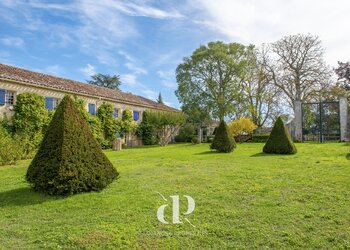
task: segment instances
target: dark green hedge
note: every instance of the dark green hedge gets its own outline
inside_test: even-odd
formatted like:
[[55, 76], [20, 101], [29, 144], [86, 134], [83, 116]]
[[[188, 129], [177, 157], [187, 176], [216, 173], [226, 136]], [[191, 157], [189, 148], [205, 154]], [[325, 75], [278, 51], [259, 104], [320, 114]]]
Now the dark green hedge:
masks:
[[267, 153], [276, 154], [295, 154], [297, 151], [291, 139], [290, 135], [281, 118], [279, 117], [276, 121], [273, 128], [268, 140], [265, 145], [263, 149], [263, 152]]
[[268, 134], [253, 134], [252, 137], [252, 142], [265, 142], [263, 143], [267, 142], [268, 139], [270, 135]]
[[38, 151], [27, 171], [26, 178], [35, 190], [53, 195], [67, 195], [76, 193], [101, 190], [113, 181], [118, 175], [118, 173], [106, 156], [103, 153], [99, 144], [92, 134], [87, 124], [70, 97], [66, 96], [61, 102], [49, 126]]
[[223, 121], [221, 121], [219, 126], [216, 130], [216, 133], [213, 141], [211, 145], [211, 149], [214, 149], [220, 152], [228, 153], [233, 151], [236, 146], [236, 143], [233, 137], [230, 133], [227, 124]]
[[195, 125], [188, 123], [186, 124], [185, 124], [181, 127], [177, 136], [175, 136], [175, 142], [192, 142], [192, 140], [196, 135], [196, 129]]

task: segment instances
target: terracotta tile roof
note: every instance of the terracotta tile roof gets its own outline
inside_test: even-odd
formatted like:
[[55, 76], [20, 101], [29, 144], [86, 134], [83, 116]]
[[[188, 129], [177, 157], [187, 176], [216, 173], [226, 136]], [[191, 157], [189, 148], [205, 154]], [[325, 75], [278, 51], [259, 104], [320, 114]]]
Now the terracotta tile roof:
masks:
[[6, 79], [24, 83], [28, 83], [44, 87], [47, 87], [65, 91], [73, 92], [79, 94], [84, 94], [108, 99], [113, 100], [117, 102], [127, 103], [133, 105], [138, 105], [150, 108], [157, 109], [173, 111], [180, 111], [170, 107], [140, 96], [129, 93], [96, 86], [76, 81], [53, 76], [20, 68], [12, 66], [6, 65], [0, 63], [0, 79]]

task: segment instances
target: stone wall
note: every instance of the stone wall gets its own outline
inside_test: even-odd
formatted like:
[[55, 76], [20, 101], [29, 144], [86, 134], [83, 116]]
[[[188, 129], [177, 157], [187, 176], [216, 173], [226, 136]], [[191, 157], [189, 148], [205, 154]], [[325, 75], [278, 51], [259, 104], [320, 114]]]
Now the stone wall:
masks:
[[[35, 93], [44, 96], [56, 98], [61, 99], [68, 94], [75, 95], [82, 99], [86, 102], [86, 109], [88, 109], [88, 103], [92, 103], [96, 105], [96, 110], [103, 102], [110, 103], [115, 107], [118, 108], [118, 116], [121, 117], [122, 111], [125, 110], [132, 110], [130, 111], [136, 110], [141, 112], [139, 116], [140, 118], [138, 122], [141, 122], [142, 116], [143, 111], [147, 110], [147, 108], [142, 106], [132, 105], [127, 104], [109, 100], [105, 100], [101, 98], [87, 95], [72, 93], [61, 90], [52, 89], [34, 85], [18, 83], [9, 81], [0, 80], [0, 89], [3, 89], [15, 92], [17, 95], [21, 93]], [[3, 117], [4, 113], [10, 118], [13, 114], [13, 110], [12, 112], [13, 107], [8, 105], [0, 106], [0, 118]]]
[[[105, 102], [111, 104], [118, 109], [118, 118], [121, 118], [123, 110], [135, 110], [140, 111], [139, 120], [136, 122], [140, 123], [142, 119], [142, 112], [148, 108], [135, 105], [131, 105], [117, 102], [109, 100], [103, 100], [102, 98], [86, 95], [71, 93], [65, 91], [47, 88], [33, 85], [17, 83], [16, 82], [0, 80], [0, 89], [4, 89], [6, 90], [15, 92], [17, 96], [19, 93], [35, 93], [41, 95], [45, 97], [51, 97], [61, 99], [68, 94], [75, 95], [79, 98], [83, 99], [86, 103], [86, 110], [88, 110], [88, 104], [92, 103], [96, 105], [96, 111], [101, 104]], [[130, 147], [138, 146], [142, 146], [142, 140], [135, 135], [129, 135], [126, 139], [125, 144]], [[4, 117], [4, 113], [9, 119], [13, 114], [13, 106], [7, 105], [2, 105], [0, 108], [0, 119]]]

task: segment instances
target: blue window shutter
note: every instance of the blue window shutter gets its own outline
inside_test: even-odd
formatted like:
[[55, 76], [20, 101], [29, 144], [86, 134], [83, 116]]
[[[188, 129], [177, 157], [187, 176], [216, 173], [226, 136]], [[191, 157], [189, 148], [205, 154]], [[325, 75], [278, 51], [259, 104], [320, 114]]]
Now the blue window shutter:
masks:
[[53, 98], [51, 97], [45, 97], [45, 108], [49, 110], [50, 111], [54, 110], [53, 109]]
[[118, 112], [117, 108], [114, 108], [114, 118], [117, 118], [118, 114]]
[[4, 89], [0, 89], [0, 105], [4, 105], [5, 103], [5, 99], [6, 91]]
[[133, 111], [133, 115], [134, 121], [140, 120], [139, 119], [139, 112], [137, 111]]
[[95, 105], [96, 104], [90, 103], [89, 102], [88, 108], [89, 112], [91, 115], [95, 115], [96, 114]]

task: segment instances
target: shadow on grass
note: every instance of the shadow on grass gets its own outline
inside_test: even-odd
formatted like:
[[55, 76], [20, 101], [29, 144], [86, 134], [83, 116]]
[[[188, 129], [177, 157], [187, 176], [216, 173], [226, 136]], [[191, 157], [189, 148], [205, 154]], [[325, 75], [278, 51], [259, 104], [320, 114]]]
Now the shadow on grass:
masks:
[[350, 160], [350, 153], [349, 153], [346, 155], [346, 159], [349, 160]]
[[196, 155], [203, 155], [218, 154], [223, 154], [219, 152], [214, 150], [209, 150], [211, 151], [206, 151], [198, 153], [193, 154]]
[[261, 153], [257, 153], [250, 156], [251, 157], [261, 157], [270, 156], [273, 154], [267, 154], [263, 152], [259, 152]]
[[31, 205], [40, 204], [47, 201], [58, 199], [50, 196], [35, 192], [29, 187], [22, 187], [24, 188], [19, 188], [7, 191], [1, 192], [0, 193], [0, 207], [13, 206], [24, 206]]

